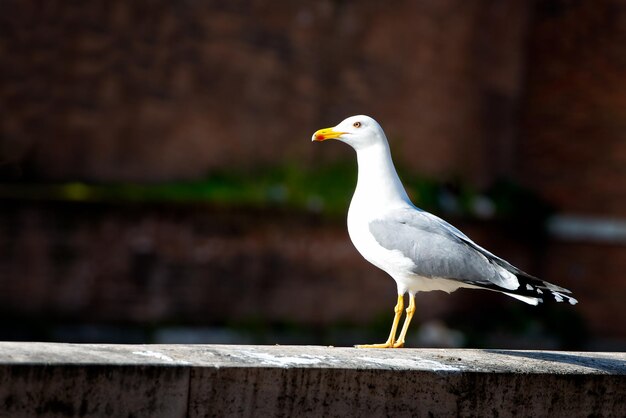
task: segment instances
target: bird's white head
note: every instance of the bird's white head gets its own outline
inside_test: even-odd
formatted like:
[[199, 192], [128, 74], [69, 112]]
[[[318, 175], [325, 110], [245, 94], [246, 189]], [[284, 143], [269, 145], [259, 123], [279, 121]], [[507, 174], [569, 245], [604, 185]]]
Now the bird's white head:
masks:
[[330, 139], [336, 139], [349, 145], [358, 151], [373, 145], [387, 145], [386, 137], [381, 127], [373, 118], [363, 115], [352, 116], [344, 120], [334, 127], [322, 129], [315, 132], [312, 137], [312, 141], [324, 141]]

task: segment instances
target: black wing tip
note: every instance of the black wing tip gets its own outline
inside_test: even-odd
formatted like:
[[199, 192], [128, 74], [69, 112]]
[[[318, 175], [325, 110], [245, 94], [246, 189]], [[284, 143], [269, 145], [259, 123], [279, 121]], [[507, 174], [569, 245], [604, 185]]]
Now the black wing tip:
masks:
[[572, 293], [570, 290], [554, 285], [531, 276], [523, 275], [516, 275], [520, 286], [516, 289], [508, 289], [494, 284], [476, 283], [470, 283], [481, 288], [500, 292], [524, 302], [535, 306], [546, 301], [551, 302], [567, 302], [572, 305], [578, 304], [578, 300], [568, 294]]
[[519, 288], [510, 293], [512, 293], [528, 297], [536, 297], [541, 303], [546, 300], [554, 302], [567, 302], [572, 305], [578, 304], [578, 300], [568, 294], [573, 293], [568, 289], [555, 285], [529, 275], [523, 274], [525, 275], [516, 275], [520, 284]]

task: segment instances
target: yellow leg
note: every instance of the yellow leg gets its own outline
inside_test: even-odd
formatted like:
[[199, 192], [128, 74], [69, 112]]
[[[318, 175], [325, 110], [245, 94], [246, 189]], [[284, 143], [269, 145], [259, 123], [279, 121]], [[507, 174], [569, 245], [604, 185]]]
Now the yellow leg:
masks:
[[391, 330], [388, 339], [385, 343], [379, 344], [375, 344], [357, 345], [356, 348], [390, 348], [394, 347], [395, 339], [399, 322], [404, 306], [403, 294], [398, 295], [397, 303], [394, 309], [395, 314]]
[[395, 348], [400, 348], [404, 346], [406, 334], [410, 323], [414, 314], [416, 309], [415, 304], [415, 298], [413, 294], [410, 294], [410, 298], [409, 305], [406, 310], [406, 316], [399, 336], [393, 346]]

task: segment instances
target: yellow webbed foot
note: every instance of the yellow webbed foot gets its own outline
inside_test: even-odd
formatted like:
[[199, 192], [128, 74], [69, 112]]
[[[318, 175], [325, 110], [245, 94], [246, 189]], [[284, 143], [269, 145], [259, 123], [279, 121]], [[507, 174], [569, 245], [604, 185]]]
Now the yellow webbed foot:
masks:
[[375, 344], [371, 344], [355, 345], [356, 348], [394, 348], [394, 343], [388, 341], [384, 343]]
[[400, 348], [404, 347], [406, 334], [410, 323], [416, 309], [414, 295], [410, 293], [410, 300], [409, 305], [406, 311], [407, 315], [398, 338], [396, 340], [396, 333], [403, 307], [403, 295], [398, 295], [398, 300], [394, 310], [395, 314], [394, 319], [389, 337], [385, 343], [377, 344], [372, 344], [356, 345], [355, 348]]
[[398, 324], [401, 316], [404, 305], [403, 295], [399, 293], [396, 306], [394, 308], [394, 318], [392, 326], [388, 340], [384, 343], [378, 344], [372, 344], [356, 345], [355, 348], [394, 348], [394, 346]]

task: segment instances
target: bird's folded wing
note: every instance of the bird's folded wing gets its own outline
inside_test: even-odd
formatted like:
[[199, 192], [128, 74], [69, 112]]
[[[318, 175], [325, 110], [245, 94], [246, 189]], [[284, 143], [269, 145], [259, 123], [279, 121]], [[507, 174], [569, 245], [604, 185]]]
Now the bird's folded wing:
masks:
[[393, 211], [369, 223], [369, 230], [378, 243], [386, 249], [399, 251], [414, 263], [412, 273], [429, 278], [443, 278], [455, 280], [471, 285], [506, 291], [520, 290], [523, 294], [525, 289], [519, 289], [522, 284], [518, 278], [523, 278], [522, 283], [532, 282], [533, 287], [537, 287], [564, 292], [569, 291], [536, 278], [527, 274], [481, 247], [456, 228], [434, 215], [418, 209], [406, 208]]

